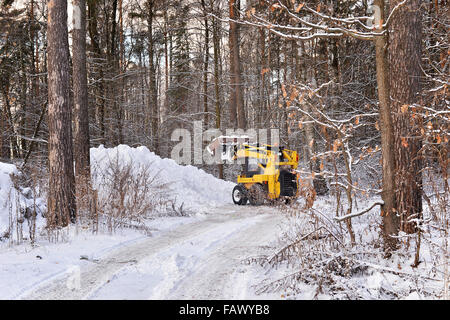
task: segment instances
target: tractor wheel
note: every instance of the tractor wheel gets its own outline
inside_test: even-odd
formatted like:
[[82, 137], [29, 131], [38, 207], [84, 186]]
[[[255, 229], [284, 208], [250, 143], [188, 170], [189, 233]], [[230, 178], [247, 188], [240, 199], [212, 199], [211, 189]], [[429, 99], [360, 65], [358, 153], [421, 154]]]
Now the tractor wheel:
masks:
[[261, 205], [263, 204], [265, 199], [266, 199], [266, 193], [263, 186], [258, 183], [254, 183], [251, 187], [248, 193], [249, 193], [248, 198], [249, 200], [251, 205]]
[[236, 185], [233, 190], [232, 192], [232, 196], [234, 204], [240, 205], [244, 205], [247, 203], [248, 199], [246, 195], [246, 191], [244, 187], [241, 185]]

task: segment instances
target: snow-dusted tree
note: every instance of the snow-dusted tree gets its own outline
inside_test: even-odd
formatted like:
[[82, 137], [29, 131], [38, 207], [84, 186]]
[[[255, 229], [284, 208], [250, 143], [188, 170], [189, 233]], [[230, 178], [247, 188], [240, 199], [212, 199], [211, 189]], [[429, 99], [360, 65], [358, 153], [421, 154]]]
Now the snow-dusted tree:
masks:
[[[406, 88], [410, 74], [404, 74], [405, 81], [400, 80], [397, 76], [396, 69], [389, 70], [386, 47], [388, 27], [394, 25], [394, 45], [390, 50], [390, 56], [397, 60], [391, 59], [391, 63], [395, 63], [399, 58], [403, 62], [396, 67], [415, 64], [415, 69], [419, 68], [420, 52], [414, 51], [420, 44], [420, 37], [417, 37], [418, 30], [408, 37], [402, 37], [408, 32], [409, 28], [414, 28], [414, 22], [420, 22], [420, 15], [416, 8], [417, 4], [405, 6], [406, 1], [396, 1], [391, 4], [391, 9], [388, 15], [384, 14], [385, 1], [375, 1], [374, 23], [368, 24], [368, 15], [355, 13], [356, 7], [363, 4], [356, 4], [351, 13], [319, 1], [308, 3], [299, 3], [277, 0], [279, 1], [266, 1], [268, 9], [272, 12], [271, 16], [267, 15], [256, 14], [254, 7], [248, 7], [246, 13], [246, 19], [240, 22], [246, 25], [266, 28], [272, 33], [283, 38], [302, 42], [314, 39], [338, 39], [346, 37], [362, 40], [374, 41], [376, 46], [376, 59], [379, 105], [379, 115], [382, 126], [381, 142], [383, 153], [383, 190], [382, 194], [383, 202], [382, 207], [385, 237], [385, 247], [388, 251], [395, 246], [397, 240], [393, 236], [397, 234], [399, 228], [396, 213], [401, 211], [399, 206], [403, 199], [398, 197], [404, 194], [408, 194], [409, 199], [412, 199], [411, 192], [406, 191], [412, 187], [407, 186], [409, 180], [420, 187], [420, 162], [418, 162], [414, 171], [407, 180], [402, 180], [405, 176], [395, 183], [392, 179], [395, 167], [399, 168], [399, 161], [406, 165], [410, 163], [405, 159], [395, 161], [393, 153], [394, 142], [406, 144], [400, 133], [403, 130], [397, 129], [395, 138], [393, 130], [391, 105], [389, 99], [389, 86], [395, 87], [399, 96], [404, 95], [408, 96], [410, 91], [417, 95], [420, 85], [413, 88]], [[407, 8], [413, 8], [415, 13], [410, 13], [408, 17], [402, 17], [402, 12], [411, 11]], [[288, 16], [287, 22], [279, 23], [278, 17], [282, 15]], [[418, 207], [411, 202], [420, 200], [411, 200], [407, 206]], [[418, 81], [419, 74], [415, 71], [414, 75]], [[307, 112], [311, 118], [317, 120], [315, 116]], [[388, 82], [388, 74], [391, 74], [391, 83]], [[396, 190], [397, 199], [391, 194]], [[404, 103], [415, 103], [410, 99]], [[404, 48], [411, 50], [408, 55]], [[399, 24], [408, 23], [400, 28]], [[420, 199], [420, 193], [415, 193]], [[415, 157], [414, 161], [421, 161]], [[400, 97], [399, 101], [406, 100]], [[298, 110], [304, 113], [306, 110]]]
[[396, 212], [395, 183], [395, 164], [394, 141], [394, 135], [391, 111], [389, 75], [390, 72], [388, 58], [388, 37], [386, 29], [383, 25], [386, 17], [385, 12], [385, 0], [375, 0], [374, 4], [378, 10], [377, 22], [375, 20], [375, 27], [380, 34], [375, 40], [376, 59], [378, 95], [380, 121], [381, 141], [382, 141], [381, 148], [382, 153], [383, 183], [382, 198], [384, 203], [382, 207], [383, 231], [384, 241], [386, 252], [396, 248], [397, 244], [397, 240], [389, 235], [397, 235], [399, 230], [399, 224]]
[[35, 18], [38, 5], [33, 0], [12, 7], [6, 2], [0, 4], [0, 110], [0, 157], [7, 159], [25, 159], [23, 163], [26, 163], [34, 146], [43, 140], [37, 138], [41, 129], [40, 125], [45, 112], [46, 102], [44, 81], [45, 75], [45, 65], [38, 65], [41, 60], [39, 50], [45, 41], [45, 32], [42, 32], [41, 25]]

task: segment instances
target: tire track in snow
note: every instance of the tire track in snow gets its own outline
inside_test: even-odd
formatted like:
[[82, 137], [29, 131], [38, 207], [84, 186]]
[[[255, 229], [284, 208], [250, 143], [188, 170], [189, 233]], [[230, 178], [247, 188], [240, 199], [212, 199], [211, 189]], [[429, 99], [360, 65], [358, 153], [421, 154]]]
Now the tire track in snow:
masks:
[[[134, 299], [161, 299], [167, 297], [179, 299], [189, 298], [193, 292], [195, 298], [220, 296], [226, 286], [224, 281], [233, 275], [240, 260], [250, 255], [252, 250], [265, 242], [260, 242], [274, 237], [274, 225], [280, 218], [280, 214], [262, 214], [272, 212], [276, 209], [264, 207], [246, 207], [226, 206], [214, 210], [206, 219], [183, 225], [175, 229], [164, 233], [154, 238], [150, 238], [112, 252], [96, 263], [89, 267], [82, 268], [80, 274], [80, 285], [78, 289], [70, 289], [67, 285], [67, 277], [42, 286], [30, 294], [24, 299], [85, 299], [102, 297], [114, 287], [113, 292], [117, 292], [117, 284], [122, 281], [123, 286], [136, 289], [128, 294]], [[147, 282], [143, 288], [137, 286], [143, 279], [131, 276], [134, 268], [139, 276], [139, 268], [146, 268], [147, 275], [157, 271], [168, 271], [160, 279], [144, 278]], [[193, 254], [189, 256], [184, 255], [191, 242]], [[106, 294], [109, 298], [125, 299], [130, 296], [113, 296]], [[160, 268], [155, 267], [159, 264]]]
[[199, 299], [203, 300], [218, 299], [251, 299], [255, 295], [247, 293], [249, 282], [248, 276], [245, 271], [243, 260], [250, 257], [257, 256], [265, 252], [263, 246], [268, 244], [272, 241], [277, 239], [279, 227], [282, 217], [280, 213], [273, 213], [274, 208], [260, 207], [262, 211], [270, 214], [265, 214], [262, 219], [250, 225], [241, 232], [235, 234], [226, 241], [216, 250], [203, 257], [201, 265], [196, 268], [195, 273], [184, 279], [182, 284], [165, 297], [167, 299]]

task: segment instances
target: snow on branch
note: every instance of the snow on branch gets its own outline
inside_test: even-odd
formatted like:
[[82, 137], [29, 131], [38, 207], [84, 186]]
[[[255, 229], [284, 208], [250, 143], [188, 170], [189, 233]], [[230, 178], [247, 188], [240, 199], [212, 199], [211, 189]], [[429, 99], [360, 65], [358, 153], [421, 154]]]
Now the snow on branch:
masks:
[[[251, 10], [245, 11], [239, 10], [241, 15], [248, 18], [238, 20], [227, 18], [221, 18], [212, 13], [206, 15], [211, 16], [220, 21], [228, 23], [233, 22], [238, 24], [262, 28], [267, 28], [272, 33], [286, 39], [295, 40], [309, 40], [317, 38], [339, 38], [345, 35], [358, 39], [372, 41], [377, 37], [385, 35], [386, 30], [376, 31], [375, 33], [373, 27], [365, 25], [362, 21], [366, 21], [371, 18], [366, 16], [358, 17], [339, 18], [327, 15], [316, 11], [303, 4], [305, 11], [310, 12], [321, 20], [317, 22], [310, 21], [301, 17], [297, 11], [294, 13], [284, 4], [280, 0], [276, 4], [276, 8], [285, 11], [288, 16], [302, 26], [284, 25], [275, 24], [255, 14], [255, 10]], [[357, 26], [363, 29], [362, 32], [350, 26]], [[291, 32], [297, 34], [289, 34], [285, 32]]]
[[334, 220], [337, 222], [341, 222], [347, 219], [363, 215], [371, 210], [376, 206], [383, 206], [384, 204], [384, 202], [382, 201], [381, 201], [373, 203], [369, 208], [367, 208], [357, 213], [354, 213], [346, 215], [339, 217], [334, 217]]
[[39, 138], [23, 136], [24, 135], [17, 134], [16, 137], [20, 138], [27, 141], [41, 143], [47, 144], [48, 142], [47, 140]]
[[[369, 17], [361, 17], [357, 18], [353, 17], [344, 19], [334, 17], [322, 14], [306, 6], [302, 6], [308, 11], [321, 18], [321, 21], [327, 21], [333, 24], [332, 26], [328, 25], [324, 25], [319, 23], [314, 23], [306, 20], [302, 18], [297, 14], [294, 13], [288, 8], [280, 1], [278, 1], [278, 7], [287, 12], [290, 17], [302, 24], [312, 28], [312, 29], [325, 31], [328, 35], [339, 34], [344, 34], [348, 36], [362, 40], [374, 40], [376, 36], [381, 36], [385, 34], [385, 29], [381, 32], [362, 32], [355, 29], [351, 29], [337, 24], [338, 23], [342, 23], [348, 25], [354, 25], [363, 26], [363, 30], [364, 29], [368, 31], [373, 29], [372, 28], [364, 25], [360, 20], [367, 20]], [[263, 20], [259, 17], [258, 17], [253, 13], [249, 13], [248, 16], [253, 17], [259, 20]], [[269, 21], [265, 23], [270, 24]], [[290, 29], [294, 32], [296, 30]], [[322, 36], [325, 34], [321, 34]]]
[[405, 3], [406, 5], [407, 0], [403, 0], [403, 1], [397, 4], [391, 11], [386, 21], [383, 25], [383, 29], [384, 27], [386, 30], [389, 25], [392, 18], [398, 9], [401, 8]]

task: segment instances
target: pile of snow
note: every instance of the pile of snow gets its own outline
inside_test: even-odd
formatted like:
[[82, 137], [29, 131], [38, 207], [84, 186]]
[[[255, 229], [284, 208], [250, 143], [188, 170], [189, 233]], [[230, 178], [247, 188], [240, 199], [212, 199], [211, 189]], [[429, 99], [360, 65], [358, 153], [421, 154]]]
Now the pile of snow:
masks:
[[[95, 178], [108, 170], [112, 163], [118, 162], [120, 166], [131, 164], [135, 174], [139, 174], [139, 169], [148, 165], [151, 177], [157, 175], [159, 184], [168, 184], [167, 194], [170, 198], [175, 200], [175, 204], [178, 209], [182, 204], [184, 209], [200, 211], [209, 207], [215, 207], [231, 203], [231, 193], [235, 183], [218, 179], [198, 168], [190, 165], [186, 166], [178, 165], [173, 159], [162, 159], [145, 147], [132, 148], [126, 145], [120, 145], [113, 148], [107, 148], [100, 146], [90, 150], [92, 172], [95, 185]], [[40, 198], [34, 199], [30, 188], [15, 188], [11, 179], [11, 174], [20, 174], [15, 164], [0, 163], [0, 237], [6, 234], [10, 227], [16, 225], [16, 219], [24, 214], [26, 208], [37, 208], [39, 224], [41, 224], [41, 212], [45, 211], [45, 199]]]
[[13, 185], [11, 179], [10, 174], [17, 174], [17, 169], [15, 165], [11, 164], [1, 163], [0, 161], [0, 237], [5, 233], [9, 225], [9, 213], [11, 209], [10, 206], [15, 203], [15, 199], [16, 193], [12, 191], [14, 191]]
[[[42, 214], [46, 209], [46, 201], [42, 198], [34, 198], [33, 191], [28, 187], [21, 187], [15, 188], [12, 180], [11, 175], [16, 175], [20, 176], [21, 174], [15, 165], [0, 162], [0, 241], [3, 237], [7, 238], [12, 237], [11, 239], [20, 241], [23, 239], [16, 239], [18, 234], [14, 231], [30, 217], [35, 210], [37, 214], [37, 224], [42, 224]], [[21, 227], [22, 231], [20, 233], [24, 238], [28, 238], [28, 228]]]
[[94, 177], [98, 173], [104, 172], [109, 169], [111, 163], [116, 163], [117, 159], [120, 165], [127, 165], [129, 164], [139, 172], [139, 168], [149, 166], [151, 176], [157, 175], [160, 182], [169, 184], [169, 188], [168, 195], [176, 199], [176, 204], [179, 208], [183, 203], [183, 208], [194, 209], [198, 209], [210, 206], [218, 206], [231, 203], [231, 193], [235, 184], [231, 182], [219, 179], [194, 166], [189, 165], [185, 166], [177, 164], [173, 159], [161, 158], [144, 146], [133, 148], [124, 144], [113, 148], [106, 148], [102, 145], [90, 150], [92, 172]]

